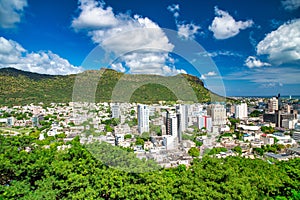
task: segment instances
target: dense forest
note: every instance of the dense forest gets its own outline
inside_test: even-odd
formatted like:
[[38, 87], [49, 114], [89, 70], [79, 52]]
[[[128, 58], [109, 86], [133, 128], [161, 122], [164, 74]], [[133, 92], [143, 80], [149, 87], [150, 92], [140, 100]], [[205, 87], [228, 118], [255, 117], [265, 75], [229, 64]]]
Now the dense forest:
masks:
[[[186, 101], [208, 102], [212, 99], [222, 99], [205, 88], [203, 82], [197, 77], [185, 74], [180, 74], [176, 76], [171, 76], [167, 77], [154, 75], [133, 75], [121, 73], [110, 69], [104, 69], [96, 71], [86, 71], [77, 75], [69, 75], [63, 76], [55, 75], [46, 75], [22, 71], [11, 68], [2, 68], [0, 71], [0, 105], [23, 105], [33, 103], [60, 103], [73, 101], [74, 84], [83, 85], [83, 91], [87, 93], [88, 89], [86, 83], [91, 82], [93, 86], [96, 80], [96, 91], [91, 91], [90, 95], [95, 98], [95, 102], [108, 102], [112, 100], [113, 91], [121, 97], [133, 91], [133, 93], [127, 102], [154, 103], [162, 100], [169, 101], [175, 101], [179, 99]], [[180, 95], [174, 93], [174, 91], [179, 91]], [[127, 100], [117, 98], [118, 101]], [[121, 86], [118, 91], [117, 86]], [[81, 80], [82, 84], [78, 84]], [[88, 95], [82, 95], [86, 97]]]
[[259, 159], [252, 160], [240, 157], [229, 157], [221, 159], [206, 156], [201, 160], [195, 159], [189, 168], [179, 164], [178, 168], [162, 169], [141, 173], [133, 173], [107, 166], [93, 156], [87, 148], [79, 143], [80, 139], [76, 138], [70, 142], [71, 148], [63, 150], [57, 150], [57, 146], [63, 143], [60, 141], [52, 142], [47, 149], [35, 143], [36, 139], [31, 136], [0, 136], [0, 199], [82, 199], [215, 199], [300, 199], [300, 159], [294, 159], [289, 161], [272, 163]]

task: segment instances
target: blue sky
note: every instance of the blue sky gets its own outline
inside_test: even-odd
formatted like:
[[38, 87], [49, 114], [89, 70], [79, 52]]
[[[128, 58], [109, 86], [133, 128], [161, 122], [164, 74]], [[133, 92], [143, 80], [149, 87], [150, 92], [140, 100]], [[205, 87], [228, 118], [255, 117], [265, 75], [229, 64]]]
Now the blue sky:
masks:
[[51, 74], [67, 74], [76, 73], [89, 69], [98, 69], [107, 65], [114, 69], [129, 73], [147, 73], [165, 75], [174, 75], [178, 73], [189, 73], [199, 76], [211, 90], [218, 92], [217, 87], [221, 79], [227, 96], [249, 96], [274, 95], [279, 92], [284, 95], [300, 95], [300, 0], [253, 0], [249, 1], [229, 0], [194, 1], [172, 0], [153, 0], [149, 1], [131, 0], [118, 1], [114, 0], [99, 1], [91, 0], [0, 0], [0, 67], [13, 67], [28, 71]]

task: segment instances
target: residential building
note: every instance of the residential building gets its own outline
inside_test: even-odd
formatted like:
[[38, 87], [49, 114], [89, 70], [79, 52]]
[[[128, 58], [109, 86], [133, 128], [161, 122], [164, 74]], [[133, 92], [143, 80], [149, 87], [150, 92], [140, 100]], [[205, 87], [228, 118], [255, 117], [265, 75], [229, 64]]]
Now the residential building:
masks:
[[218, 126], [227, 124], [226, 123], [226, 110], [224, 106], [225, 105], [217, 104], [212, 104], [208, 106], [207, 110], [207, 114], [211, 116], [212, 120], [213, 127], [214, 126]]
[[149, 132], [149, 109], [147, 105], [143, 105], [141, 104], [139, 105], [138, 106], [138, 130], [140, 134], [144, 132]]
[[188, 127], [188, 105], [177, 105], [176, 108], [177, 114], [180, 114], [180, 117], [178, 119], [180, 126], [180, 130], [181, 132], [185, 131]]
[[205, 128], [207, 131], [211, 132], [212, 128], [212, 118], [208, 116], [199, 116], [198, 119], [198, 128], [200, 129]]
[[177, 141], [177, 137], [173, 135], [166, 135], [164, 136], [163, 137], [163, 144], [166, 148], [166, 150], [172, 150], [176, 149], [178, 145]]
[[120, 116], [120, 108], [118, 104], [116, 103], [112, 105], [111, 108], [112, 118], [119, 118]]
[[248, 108], [246, 103], [243, 103], [239, 105], [235, 105], [235, 118], [238, 119], [244, 119], [248, 117]]
[[275, 113], [276, 110], [277, 112], [278, 108], [278, 98], [276, 97], [271, 97], [273, 98], [269, 99], [268, 104], [268, 109], [269, 113]]
[[166, 124], [166, 134], [169, 135], [176, 136], [177, 138], [178, 132], [178, 121], [176, 113], [172, 111], [168, 111], [167, 113]]

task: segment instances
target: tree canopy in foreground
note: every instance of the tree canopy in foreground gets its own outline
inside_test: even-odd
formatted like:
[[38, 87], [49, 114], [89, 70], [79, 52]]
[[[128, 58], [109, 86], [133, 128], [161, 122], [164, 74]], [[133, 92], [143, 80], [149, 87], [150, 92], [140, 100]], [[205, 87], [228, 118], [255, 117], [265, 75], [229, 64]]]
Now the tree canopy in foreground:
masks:
[[[47, 149], [35, 144], [36, 139], [30, 136], [14, 137], [5, 137], [0, 135], [0, 199], [126, 199], [249, 199], [300, 199], [300, 159], [294, 159], [289, 161], [272, 164], [259, 159], [252, 160], [239, 157], [229, 157], [221, 159], [206, 157], [201, 160], [195, 159], [191, 167], [187, 169], [181, 165], [176, 168], [164, 169], [143, 173], [132, 173], [109, 167], [94, 158], [90, 152], [76, 140], [71, 141], [72, 148], [58, 152], [57, 147], [61, 142], [50, 143], [50, 148]], [[25, 147], [31, 147], [31, 152], [27, 152]]]

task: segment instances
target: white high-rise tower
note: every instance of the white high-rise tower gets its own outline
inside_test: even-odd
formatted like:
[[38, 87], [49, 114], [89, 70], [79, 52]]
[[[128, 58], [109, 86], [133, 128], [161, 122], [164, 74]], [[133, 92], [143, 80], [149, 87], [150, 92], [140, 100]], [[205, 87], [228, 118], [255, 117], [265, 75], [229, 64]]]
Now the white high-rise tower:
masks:
[[248, 117], [248, 111], [247, 104], [245, 103], [243, 103], [239, 105], [235, 105], [235, 118], [239, 119], [243, 119]]
[[138, 105], [138, 129], [139, 133], [148, 132], [149, 132], [149, 107], [146, 105]]

